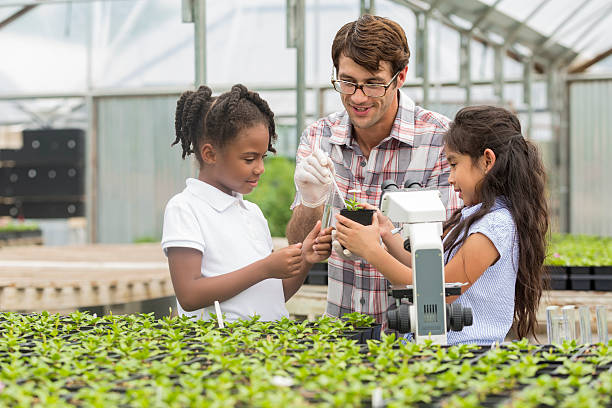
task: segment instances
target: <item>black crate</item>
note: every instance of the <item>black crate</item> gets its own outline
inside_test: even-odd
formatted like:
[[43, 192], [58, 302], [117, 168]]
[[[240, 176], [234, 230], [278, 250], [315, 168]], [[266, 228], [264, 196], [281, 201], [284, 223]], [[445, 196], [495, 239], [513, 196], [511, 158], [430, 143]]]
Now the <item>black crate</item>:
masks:
[[68, 166], [29, 166], [25, 167], [10, 167], [0, 168], [0, 197], [33, 197], [56, 196], [82, 196], [85, 192], [85, 182], [84, 171], [82, 167]]
[[568, 268], [564, 266], [557, 266], [545, 265], [546, 270], [548, 274], [550, 289], [553, 290], [565, 290], [569, 289], [569, 279]]
[[575, 290], [589, 290], [593, 289], [592, 284], [591, 268], [587, 266], [569, 266], [569, 273], [570, 289]]
[[41, 129], [37, 130], [27, 130], [23, 131], [23, 145], [21, 149], [0, 149], [0, 161], [5, 162], [13, 162], [15, 166], [50, 165], [62, 164], [69, 166], [83, 166], [85, 153], [85, 138], [84, 131], [80, 129]]
[[592, 266], [593, 274], [594, 289], [598, 291], [612, 291], [612, 266]]
[[20, 202], [13, 204], [0, 204], [0, 216], [9, 216], [15, 218], [39, 219], [54, 218], [67, 218], [84, 216], [84, 203], [81, 201], [56, 201], [48, 202]]

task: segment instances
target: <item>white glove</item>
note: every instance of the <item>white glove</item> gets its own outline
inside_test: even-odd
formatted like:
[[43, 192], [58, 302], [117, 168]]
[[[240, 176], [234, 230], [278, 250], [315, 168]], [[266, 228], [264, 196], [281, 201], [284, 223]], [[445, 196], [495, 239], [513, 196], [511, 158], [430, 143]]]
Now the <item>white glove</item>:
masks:
[[296, 167], [294, 178], [295, 184], [301, 195], [301, 203], [307, 207], [316, 208], [323, 204], [327, 198], [335, 173], [334, 166], [331, 160], [325, 153], [320, 150], [315, 150], [312, 154], [303, 159]]
[[354, 261], [360, 259], [360, 257], [356, 255], [352, 254], [350, 250], [343, 248], [339, 241], [336, 238], [336, 231], [334, 228], [332, 231], [332, 248], [340, 258], [350, 261]]

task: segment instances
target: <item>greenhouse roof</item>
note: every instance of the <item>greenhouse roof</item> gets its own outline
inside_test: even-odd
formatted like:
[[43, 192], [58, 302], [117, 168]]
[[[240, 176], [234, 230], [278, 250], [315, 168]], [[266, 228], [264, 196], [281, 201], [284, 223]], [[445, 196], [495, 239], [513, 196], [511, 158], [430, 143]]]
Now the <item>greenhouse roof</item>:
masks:
[[[186, 87], [194, 82], [194, 25], [182, 22], [180, 0], [0, 0], [0, 99], [22, 94], [34, 95], [46, 92], [80, 93], [94, 89], [160, 87]], [[416, 12], [424, 11], [443, 24], [431, 23], [430, 54], [438, 53], [438, 64], [432, 63], [431, 81], [452, 81], [458, 78], [459, 32], [470, 33], [475, 39], [470, 57], [474, 79], [493, 78], [492, 49], [505, 44], [509, 55], [504, 72], [507, 77], [520, 78], [523, 72], [522, 63], [533, 57], [541, 73], [550, 64], [573, 71], [612, 72], [612, 59], [606, 57], [612, 53], [612, 3], [607, 0], [427, 0], [369, 0], [375, 7], [375, 13], [397, 20], [405, 28], [411, 49], [415, 49]], [[210, 1], [206, 2], [207, 28], [207, 82], [214, 84], [242, 83], [266, 86], [292, 86], [295, 82], [295, 50], [286, 47], [286, 0], [242, 0]], [[360, 11], [360, 0], [306, 0], [306, 83], [311, 84], [329, 84], [330, 50], [333, 37], [341, 25], [356, 18]], [[415, 79], [414, 69], [410, 68], [409, 79]], [[416, 57], [413, 52], [410, 63], [412, 68]]]
[[594, 63], [612, 53], [612, 44], [610, 29], [612, 25], [612, 3], [607, 0], [583, 0], [577, 2], [573, 0], [395, 0], [396, 3], [406, 5], [414, 10], [428, 12], [433, 15], [437, 15], [450, 26], [469, 32], [491, 44], [514, 48], [518, 55], [527, 58], [532, 56], [537, 60], [561, 66], [573, 64], [571, 70], [581, 70], [587, 68], [588, 63]]

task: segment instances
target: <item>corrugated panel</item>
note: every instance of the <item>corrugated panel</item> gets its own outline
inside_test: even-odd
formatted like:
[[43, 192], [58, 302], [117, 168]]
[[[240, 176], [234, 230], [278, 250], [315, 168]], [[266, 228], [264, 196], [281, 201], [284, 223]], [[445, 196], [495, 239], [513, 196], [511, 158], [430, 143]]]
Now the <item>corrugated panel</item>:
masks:
[[610, 141], [612, 130], [612, 80], [590, 80], [570, 83], [570, 189], [570, 232], [606, 236], [612, 236], [612, 145]]
[[185, 179], [193, 174], [192, 160], [182, 160], [180, 143], [171, 148], [171, 144], [174, 139], [174, 113], [179, 95], [172, 96], [121, 97], [97, 99], [97, 146], [98, 168], [97, 193], [97, 241], [103, 243], [128, 243], [142, 237], [161, 238], [161, 234], [164, 208], [169, 198], [183, 189]]

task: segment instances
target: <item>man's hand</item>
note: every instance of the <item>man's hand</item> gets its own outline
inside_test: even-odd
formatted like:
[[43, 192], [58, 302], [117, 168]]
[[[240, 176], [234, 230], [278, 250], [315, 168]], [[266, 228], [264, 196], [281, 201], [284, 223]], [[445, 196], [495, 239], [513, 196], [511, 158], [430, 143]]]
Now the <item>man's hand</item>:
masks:
[[335, 178], [334, 166], [331, 160], [325, 153], [320, 150], [315, 150], [312, 154], [300, 161], [296, 168], [294, 178], [295, 183], [301, 195], [301, 201], [304, 206], [311, 208], [315, 208], [321, 206], [325, 201], [332, 183], [333, 176]]

